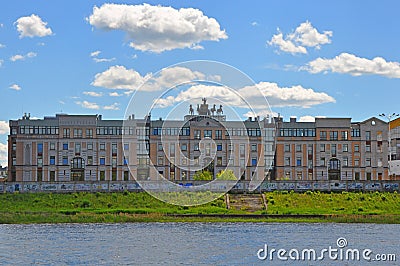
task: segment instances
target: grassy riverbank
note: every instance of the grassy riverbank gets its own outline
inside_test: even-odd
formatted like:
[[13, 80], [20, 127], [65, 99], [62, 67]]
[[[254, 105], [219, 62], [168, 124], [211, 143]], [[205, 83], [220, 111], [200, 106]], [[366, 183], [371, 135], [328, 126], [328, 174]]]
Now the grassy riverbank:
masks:
[[0, 194], [0, 223], [79, 223], [102, 222], [249, 222], [359, 222], [386, 223], [400, 223], [400, 196], [396, 193], [343, 193], [335, 194], [314, 192], [294, 193], [282, 191], [278, 192], [265, 193], [269, 208], [252, 214], [259, 214], [259, 216], [245, 217], [246, 210], [227, 210], [224, 199], [220, 198], [205, 205], [190, 207], [171, 205], [160, 201], [145, 193], [83, 193], [61, 194], [42, 193], [22, 194]]

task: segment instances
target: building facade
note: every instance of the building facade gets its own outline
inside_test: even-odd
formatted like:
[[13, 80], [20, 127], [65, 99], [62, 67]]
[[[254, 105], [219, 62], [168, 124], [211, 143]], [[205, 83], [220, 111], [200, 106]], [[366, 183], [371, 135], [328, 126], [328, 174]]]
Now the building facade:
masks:
[[245, 180], [257, 179], [280, 180], [386, 180], [396, 178], [388, 175], [388, 123], [374, 117], [361, 122], [352, 122], [350, 118], [316, 118], [314, 122], [298, 122], [294, 117], [285, 123], [282, 118], [250, 118], [244, 121], [227, 121], [221, 107], [218, 113], [211, 112], [204, 98], [195, 115], [193, 110], [181, 120], [152, 120], [150, 116], [140, 119], [131, 116], [126, 120], [103, 120], [101, 115], [72, 115], [60, 114], [35, 121], [25, 114], [21, 119], [10, 121], [10, 128], [8, 158], [8, 181], [47, 181], [142, 180], [157, 179], [161, 177], [177, 182], [191, 180], [197, 171], [207, 169], [216, 176], [222, 170], [231, 169], [238, 178]]
[[361, 122], [351, 122], [351, 118], [316, 118], [314, 122], [297, 122], [295, 118], [291, 118], [289, 122], [284, 122], [278, 118], [277, 125], [278, 130], [276, 155], [275, 178], [281, 180], [287, 179], [292, 180], [386, 180], [391, 179], [388, 175], [388, 124], [377, 118], [373, 117]]

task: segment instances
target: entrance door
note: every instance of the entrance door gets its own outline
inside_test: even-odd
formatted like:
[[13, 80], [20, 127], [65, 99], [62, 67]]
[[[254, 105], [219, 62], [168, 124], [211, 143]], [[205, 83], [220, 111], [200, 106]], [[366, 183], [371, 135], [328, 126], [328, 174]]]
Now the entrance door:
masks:
[[328, 176], [329, 180], [340, 180], [340, 160], [337, 159], [337, 158], [333, 158], [329, 160], [328, 171]]

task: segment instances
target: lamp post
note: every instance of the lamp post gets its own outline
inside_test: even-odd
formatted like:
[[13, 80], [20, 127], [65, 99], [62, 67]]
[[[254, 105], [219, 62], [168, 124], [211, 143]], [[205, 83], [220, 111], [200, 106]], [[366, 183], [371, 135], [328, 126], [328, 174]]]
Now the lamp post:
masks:
[[388, 121], [388, 137], [389, 159], [388, 163], [389, 173], [388, 172], [390, 178], [391, 175], [391, 163], [392, 157], [391, 140], [391, 134], [390, 123], [392, 119], [399, 116], [400, 115], [395, 113], [389, 114], [385, 114], [383, 113], [378, 115], [381, 117], [383, 117], [387, 119]]

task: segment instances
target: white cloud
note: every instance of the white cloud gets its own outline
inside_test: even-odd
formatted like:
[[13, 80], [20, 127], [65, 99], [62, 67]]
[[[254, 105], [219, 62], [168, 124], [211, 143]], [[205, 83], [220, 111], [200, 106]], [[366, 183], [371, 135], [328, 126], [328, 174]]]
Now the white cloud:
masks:
[[63, 105], [65, 105], [65, 102], [61, 100], [58, 101], [58, 102]]
[[8, 148], [7, 144], [0, 143], [0, 165], [5, 166], [8, 164], [8, 155], [7, 157], [8, 152]]
[[98, 51], [95, 51], [91, 53], [90, 54], [90, 55], [92, 58], [96, 63], [105, 62], [110, 62], [115, 60], [117, 58], [98, 58], [99, 54], [100, 56], [101, 51], [97, 50]]
[[296, 28], [294, 32], [290, 33], [283, 37], [283, 33], [278, 30], [278, 33], [274, 35], [271, 40], [267, 42], [270, 46], [277, 46], [279, 49], [281, 51], [294, 54], [300, 53], [304, 54], [308, 53], [306, 47], [313, 47], [319, 50], [321, 45], [331, 43], [332, 31], [324, 31], [323, 33], [319, 33], [316, 28], [314, 28], [310, 22], [307, 21], [302, 23]]
[[19, 38], [28, 37], [42, 37], [50, 35], [52, 35], [52, 31], [51, 28], [47, 27], [47, 22], [43, 22], [41, 18], [37, 15], [33, 14], [31, 16], [21, 17], [14, 23], [17, 25], [17, 30], [20, 34]]
[[0, 121], [0, 135], [3, 134], [8, 134], [9, 132], [9, 125], [7, 121]]
[[92, 57], [96, 57], [102, 52], [98, 50], [97, 51], [91, 52], [90, 55]]
[[318, 73], [322, 72], [326, 73], [330, 71], [332, 72], [349, 74], [353, 76], [369, 75], [379, 75], [391, 78], [400, 78], [400, 62], [387, 62], [384, 58], [380, 57], [376, 57], [371, 60], [370, 59], [358, 57], [352, 54], [347, 53], [343, 53], [331, 59], [318, 58], [308, 63], [307, 66], [301, 68], [301, 70], [306, 70], [311, 73]]
[[110, 62], [116, 60], [116, 58], [114, 57], [112, 58], [93, 58], [93, 60], [97, 63], [106, 62]]
[[4, 60], [0, 59], [0, 66], [1, 68], [4, 62]]
[[15, 62], [15, 61], [24, 60], [27, 58], [32, 58], [37, 56], [37, 53], [33, 52], [29, 52], [25, 55], [21, 55], [21, 54], [14, 55], [10, 57], [10, 61]]
[[0, 43], [0, 49], [3, 48], [7, 47], [6, 46], [6, 45]]
[[123, 66], [116, 65], [111, 67], [103, 72], [96, 74], [94, 80], [90, 85], [112, 89], [117, 89], [134, 90], [144, 83], [146, 77], [142, 77], [139, 73], [132, 69], [127, 69]]
[[182, 83], [198, 80], [203, 80], [205, 79], [217, 81], [222, 78], [218, 75], [207, 77], [201, 72], [191, 70], [191, 69], [183, 67], [172, 67], [163, 69], [155, 76], [153, 78], [151, 73], [142, 76], [133, 69], [127, 69], [123, 66], [112, 66], [107, 70], [101, 73], [96, 74], [94, 80], [91, 85], [99, 87], [103, 87], [111, 89], [123, 89], [133, 91], [137, 89], [143, 91], [157, 91], [172, 87]]
[[254, 21], [250, 24], [253, 26], [259, 26], [258, 22]]
[[98, 104], [86, 101], [77, 101], [75, 102], [78, 106], [79, 105], [84, 108], [88, 109], [92, 109], [96, 110], [100, 109], [100, 106]]
[[101, 93], [90, 91], [84, 91], [83, 94], [86, 95], [93, 97], [100, 97], [104, 95], [100, 92]]
[[40, 46], [44, 46], [47, 45], [43, 42], [38, 42], [37, 45]]
[[165, 108], [179, 102], [188, 101], [195, 103], [193, 100], [197, 100], [204, 97], [211, 98], [216, 98], [234, 107], [238, 107], [260, 109], [265, 109], [266, 105], [265, 97], [266, 98], [270, 106], [277, 107], [289, 107], [287, 106], [306, 108], [319, 104], [335, 102], [335, 99], [327, 94], [322, 92], [316, 92], [312, 89], [303, 88], [303, 87], [299, 85], [290, 87], [280, 87], [275, 83], [265, 82], [261, 82], [253, 86], [248, 86], [241, 88], [236, 91], [230, 89], [226, 87], [221, 86], [195, 85], [184, 91], [182, 91], [175, 97], [171, 96], [161, 99], [154, 100], [155, 106], [159, 108]]
[[112, 92], [108, 94], [110, 95], [108, 96], [115, 97], [119, 97], [124, 95], [117, 93], [119, 92]]
[[281, 51], [294, 54], [299, 53], [306, 54], [307, 52], [306, 48], [302, 46], [297, 46], [290, 40], [285, 40], [283, 39], [283, 35], [280, 31], [278, 34], [274, 35], [273, 36], [271, 40], [271, 41], [266, 42], [271, 46], [278, 46], [278, 47], [280, 50]]
[[316, 28], [314, 28], [310, 22], [306, 21], [306, 22], [300, 24], [292, 34], [288, 35], [288, 39], [295, 41], [295, 42], [308, 47], [314, 47], [318, 49], [320, 49], [320, 45], [327, 44], [331, 43], [330, 36], [331, 38], [333, 34], [332, 31], [324, 31], [322, 34], [318, 32]]
[[12, 84], [9, 88], [17, 91], [21, 90], [21, 87], [17, 84]]
[[119, 110], [119, 106], [118, 108], [119, 104], [117, 103], [113, 103], [113, 104], [106, 106], [103, 107], [104, 110]]
[[268, 110], [262, 110], [255, 112], [249, 111], [246, 113], [242, 115], [245, 117], [260, 117], [261, 119], [268, 116], [269, 117], [277, 117], [278, 115], [279, 114], [275, 112], [271, 112]]
[[113, 30], [117, 30], [124, 31], [131, 41], [130, 46], [137, 50], [146, 51], [150, 51], [158, 53], [178, 48], [186, 48], [197, 49], [201, 47], [199, 43], [203, 41], [217, 41], [228, 38], [225, 31], [220, 29], [220, 26], [216, 19], [207, 17], [200, 10], [191, 8], [185, 8], [175, 9], [171, 7], [157, 6], [153, 6], [148, 4], [136, 5], [110, 4], [104, 4], [100, 7], [95, 6], [93, 9], [93, 14], [87, 19], [91, 25], [99, 29], [108, 31]]
[[303, 116], [299, 118], [298, 122], [315, 122], [315, 118], [325, 118], [325, 116], [313, 116], [305, 115], [307, 116]]

